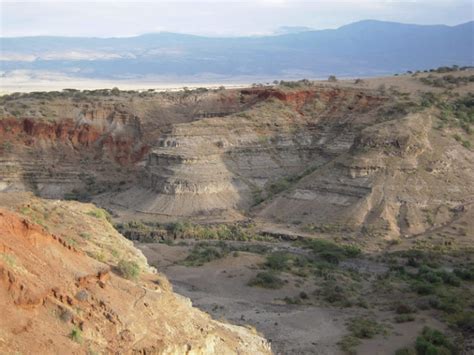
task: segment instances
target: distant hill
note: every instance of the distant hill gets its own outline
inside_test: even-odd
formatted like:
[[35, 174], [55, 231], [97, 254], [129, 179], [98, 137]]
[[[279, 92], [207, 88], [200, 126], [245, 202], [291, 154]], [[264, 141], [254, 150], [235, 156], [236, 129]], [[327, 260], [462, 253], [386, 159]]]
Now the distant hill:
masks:
[[188, 77], [261, 77], [277, 79], [281, 78], [322, 77], [332, 74], [340, 76], [367, 76], [389, 74], [417, 69], [424, 69], [453, 64], [468, 66], [474, 64], [474, 21], [456, 26], [434, 25], [415, 25], [367, 20], [330, 30], [313, 31], [302, 28], [285, 28], [286, 34], [258, 37], [218, 38], [171, 33], [148, 34], [127, 38], [104, 38], [34, 37], [1, 38], [0, 68], [6, 76], [17, 70], [48, 71], [61, 72], [80, 77], [107, 78], [143, 78], [153, 76]]
[[281, 26], [273, 33], [276, 35], [281, 35], [285, 34], [298, 33], [310, 31], [315, 31], [312, 28], [304, 26]]

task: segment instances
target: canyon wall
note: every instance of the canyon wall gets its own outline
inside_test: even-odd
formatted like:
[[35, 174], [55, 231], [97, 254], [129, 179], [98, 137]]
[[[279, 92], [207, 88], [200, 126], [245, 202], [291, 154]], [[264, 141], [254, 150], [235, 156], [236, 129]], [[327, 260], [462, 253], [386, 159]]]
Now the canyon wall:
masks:
[[350, 86], [305, 84], [292, 87], [257, 87], [245, 89], [184, 91], [175, 93], [129, 92], [110, 94], [62, 94], [49, 100], [30, 94], [3, 100], [0, 124], [1, 147], [0, 186], [2, 190], [29, 190], [46, 197], [86, 197], [128, 218], [225, 220], [232, 221], [252, 217], [279, 223], [303, 224], [311, 228], [327, 223], [337, 230], [373, 232], [387, 236], [412, 235], [447, 224], [472, 202], [473, 191], [470, 182], [474, 179], [472, 152], [441, 131], [434, 129], [434, 110], [420, 108], [416, 113], [409, 113], [408, 107], [415, 105], [408, 94]]

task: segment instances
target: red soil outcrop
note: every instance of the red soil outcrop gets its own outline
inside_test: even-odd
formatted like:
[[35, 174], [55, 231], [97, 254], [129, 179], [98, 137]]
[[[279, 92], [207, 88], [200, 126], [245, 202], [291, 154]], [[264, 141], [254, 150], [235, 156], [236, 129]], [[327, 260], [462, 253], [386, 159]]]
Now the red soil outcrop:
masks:
[[0, 141], [7, 141], [17, 144], [29, 146], [35, 146], [36, 143], [45, 142], [53, 147], [59, 144], [65, 144], [76, 149], [82, 149], [87, 148], [103, 150], [118, 163], [121, 165], [126, 165], [133, 164], [143, 159], [149, 148], [146, 144], [141, 143], [139, 137], [132, 132], [124, 132], [117, 135], [104, 124], [97, 122], [97, 124], [76, 122], [72, 119], [63, 119], [59, 121], [41, 121], [30, 118], [22, 118], [20, 119], [11, 118], [0, 120]]
[[190, 352], [197, 354], [215, 353], [264, 354], [271, 353], [266, 340], [244, 328], [218, 323], [202, 312], [194, 308], [184, 299], [173, 294], [166, 279], [160, 275], [143, 272], [139, 280], [132, 281], [121, 278], [112, 272], [111, 266], [95, 260], [82, 251], [71, 246], [63, 239], [50, 233], [42, 227], [33, 223], [21, 216], [0, 208], [0, 353], [59, 354], [113, 353], [136, 354], [152, 353], [181, 354]]
[[320, 100], [325, 104], [333, 102], [337, 100], [343, 100], [355, 95], [356, 102], [358, 108], [365, 108], [375, 106], [386, 100], [380, 96], [370, 95], [366, 93], [357, 93], [354, 95], [354, 90], [344, 90], [337, 88], [330, 88], [320, 89], [322, 88], [311, 89], [284, 91], [278, 89], [260, 88], [253, 88], [241, 90], [241, 94], [245, 96], [255, 96], [260, 100], [265, 100], [270, 98], [274, 98], [294, 106], [297, 111], [301, 111], [304, 105], [316, 98]]

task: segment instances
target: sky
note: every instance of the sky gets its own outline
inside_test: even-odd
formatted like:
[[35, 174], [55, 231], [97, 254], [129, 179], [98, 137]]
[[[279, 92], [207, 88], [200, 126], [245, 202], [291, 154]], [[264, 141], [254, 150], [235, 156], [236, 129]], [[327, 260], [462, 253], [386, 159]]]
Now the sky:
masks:
[[280, 26], [304, 26], [316, 29], [334, 28], [360, 20], [371, 19], [421, 24], [441, 24], [454, 25], [473, 20], [474, 16], [473, 2], [469, 0], [320, 0], [309, 1], [291, 0], [254, 0], [250, 1], [224, 0], [217, 1], [185, 0], [166, 1], [154, 0], [141, 1], [107, 0], [90, 2], [62, 0], [24, 1], [0, 0], [1, 21], [0, 28], [0, 37], [48, 35], [73, 36], [114, 37], [132, 36], [147, 33], [164, 31], [213, 36], [235, 36], [264, 35], [274, 33]]

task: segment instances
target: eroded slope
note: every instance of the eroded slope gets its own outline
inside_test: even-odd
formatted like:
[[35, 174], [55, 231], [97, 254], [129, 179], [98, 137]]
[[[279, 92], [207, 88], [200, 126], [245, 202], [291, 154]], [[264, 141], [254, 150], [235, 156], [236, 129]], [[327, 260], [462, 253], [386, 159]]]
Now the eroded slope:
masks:
[[474, 157], [471, 151], [460, 146], [452, 137], [432, 128], [434, 116], [428, 111], [416, 114], [412, 114], [401, 119], [376, 124], [365, 129], [358, 135], [351, 149], [321, 169], [304, 178], [289, 190], [273, 200], [260, 211], [258, 215], [292, 222], [296, 217], [303, 223], [318, 225], [331, 224], [336, 227], [349, 229], [363, 226], [376, 229], [393, 236], [404, 235], [415, 235], [444, 225], [463, 212], [467, 206], [473, 203], [474, 189], [470, 181], [474, 181]]
[[3, 190], [30, 190], [42, 196], [89, 199], [116, 212], [123, 219], [155, 219], [161, 221], [192, 219], [203, 221], [233, 221], [251, 217], [281, 225], [299, 225], [311, 233], [324, 223], [336, 230], [392, 237], [418, 234], [445, 224], [460, 215], [473, 199], [473, 161], [471, 143], [473, 105], [472, 82], [463, 80], [469, 73], [456, 73], [459, 86], [440, 89], [416, 77], [387, 78], [390, 88], [383, 85], [383, 79], [325, 84], [305, 81], [238, 90], [203, 90], [168, 93], [110, 91], [15, 95], [3, 99], [3, 118], [0, 122], [0, 134], [4, 141], [1, 154], [0, 183]]
[[[216, 322], [203, 312], [191, 307], [190, 301], [173, 293], [169, 284], [163, 276], [151, 272], [142, 255], [118, 234], [107, 234], [106, 240], [116, 242], [104, 247], [104, 256], [99, 257], [90, 250], [103, 242], [96, 237], [113, 230], [103, 216], [90, 214], [92, 205], [51, 201], [46, 202], [23, 195], [2, 194], [2, 205], [7, 202], [10, 209], [20, 208], [20, 214], [1, 208], [0, 213], [0, 300], [2, 316], [0, 320], [0, 352], [40, 353], [77, 353], [100, 352], [180, 354], [239, 353], [270, 353], [270, 347], [264, 339], [245, 328]], [[117, 274], [117, 259], [136, 262], [142, 271], [142, 276], [136, 280], [127, 280]], [[80, 223], [92, 232], [88, 236], [76, 234]], [[47, 212], [47, 220], [38, 220], [45, 228], [33, 222], [39, 215]], [[67, 225], [63, 222], [74, 218], [78, 224]], [[50, 233], [46, 229], [63, 231], [65, 235]], [[111, 247], [120, 249], [113, 253]]]

